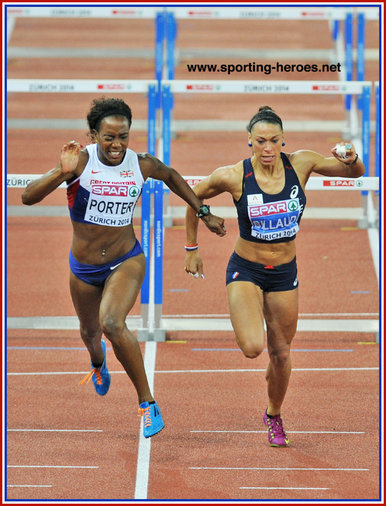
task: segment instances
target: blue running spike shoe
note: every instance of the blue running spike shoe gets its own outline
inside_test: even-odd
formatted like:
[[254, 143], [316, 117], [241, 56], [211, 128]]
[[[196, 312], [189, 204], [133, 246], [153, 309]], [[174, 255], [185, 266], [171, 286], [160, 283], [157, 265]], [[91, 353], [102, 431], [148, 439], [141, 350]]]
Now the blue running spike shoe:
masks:
[[92, 379], [96, 391], [100, 396], [106, 395], [108, 391], [110, 386], [111, 378], [107, 368], [106, 361], [106, 343], [102, 338], [101, 343], [103, 352], [105, 357], [101, 367], [95, 368], [91, 362], [91, 371], [81, 380], [79, 384], [86, 382], [86, 384]]
[[263, 417], [263, 422], [268, 429], [268, 439], [270, 446], [275, 447], [285, 447], [289, 446], [289, 440], [285, 432], [283, 427], [283, 423], [280, 415], [268, 416], [266, 410]]
[[164, 424], [158, 404], [156, 402], [152, 403], [144, 402], [139, 405], [138, 414], [144, 417], [143, 422], [143, 434], [146, 439], [153, 436], [159, 432], [164, 428]]

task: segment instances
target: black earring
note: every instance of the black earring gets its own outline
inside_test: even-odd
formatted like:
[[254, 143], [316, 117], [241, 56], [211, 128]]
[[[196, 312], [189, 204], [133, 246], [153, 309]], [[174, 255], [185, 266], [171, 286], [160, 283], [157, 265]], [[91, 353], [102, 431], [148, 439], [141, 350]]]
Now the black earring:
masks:
[[285, 146], [285, 142], [282, 142], [282, 146]]
[[252, 143], [250, 142], [248, 142], [248, 146], [251, 147], [252, 147]]

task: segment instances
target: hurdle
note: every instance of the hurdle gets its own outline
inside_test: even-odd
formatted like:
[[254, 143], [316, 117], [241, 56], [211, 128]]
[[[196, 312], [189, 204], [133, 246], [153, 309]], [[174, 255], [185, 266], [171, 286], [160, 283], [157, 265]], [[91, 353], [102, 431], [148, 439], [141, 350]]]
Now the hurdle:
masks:
[[[346, 12], [350, 12], [347, 6], [328, 7], [318, 6], [307, 6], [303, 7], [293, 6], [253, 6], [255, 7], [246, 6], [234, 7], [209, 5], [205, 7], [198, 6], [188, 7], [168, 7], [167, 9], [174, 20], [169, 22], [169, 31], [166, 38], [170, 54], [174, 54], [174, 59], [168, 63], [175, 65], [176, 55], [175, 43], [177, 34], [177, 20], [184, 20], [188, 19], [199, 20], [251, 20], [262, 21], [272, 20], [327, 21], [331, 23], [337, 22], [345, 20]], [[198, 50], [179, 50], [182, 55], [206, 56], [214, 54], [206, 49], [204, 51]], [[267, 58], [265, 52], [254, 49], [251, 55], [254, 58]], [[333, 38], [334, 42], [338, 39], [339, 25], [335, 24], [332, 30]], [[314, 58], [325, 58], [325, 51], [323, 54], [310, 50], [310, 55]], [[223, 54], [220, 52], [220, 56], [224, 56], [226, 51], [227, 55], [236, 56], [240, 57], [240, 53], [226, 49]], [[281, 49], [281, 58], [288, 58], [294, 51], [283, 52]], [[242, 52], [244, 56], [249, 54], [244, 48]], [[171, 68], [168, 72], [172, 73]], [[216, 54], [220, 51], [216, 50]]]
[[[47, 80], [8, 79], [6, 85], [6, 92], [43, 93], [112, 93], [116, 94], [137, 93], [147, 94], [148, 111], [147, 124], [148, 128], [147, 149], [150, 154], [156, 155], [156, 126], [157, 80], [133, 80], [129, 81], [121, 80]], [[151, 222], [152, 199], [155, 195], [157, 182], [149, 178], [144, 184], [142, 192], [141, 223], [141, 241], [146, 261], [146, 271], [144, 281], [141, 288], [141, 326], [138, 330], [138, 340], [147, 340], [153, 329], [152, 316], [154, 312], [154, 278], [150, 274], [152, 267], [152, 251]], [[37, 179], [41, 175], [23, 174], [7, 174], [7, 188], [23, 188], [33, 179]], [[62, 184], [59, 188], [65, 188], [66, 184]], [[160, 289], [157, 283], [157, 294]]]
[[[379, 20], [379, 7], [356, 8], [344, 5], [326, 7], [318, 5], [300, 7], [296, 6], [242, 7], [225, 7], [209, 6], [204, 8], [197, 6], [188, 8], [182, 7], [167, 7], [168, 19], [165, 25], [167, 52], [167, 71], [169, 80], [174, 78], [174, 69], [177, 57], [176, 41], [178, 28], [177, 21], [189, 19], [204, 20], [288, 20], [311, 21], [328, 21], [330, 25], [332, 38], [334, 45], [335, 58], [343, 63], [345, 72], [344, 81], [353, 81], [354, 61], [356, 57], [357, 69], [357, 81], [364, 81], [365, 43], [365, 20]], [[178, 50], [183, 55], [208, 57], [215, 54], [206, 50]], [[252, 58], [267, 59], [266, 51], [253, 50]], [[309, 57], [322, 59], [326, 59], [326, 53], [320, 54], [313, 50], [309, 50]], [[357, 24], [357, 48], [354, 50], [353, 30], [355, 20]], [[351, 96], [347, 94], [345, 98], [345, 106], [347, 113], [351, 108]], [[282, 51], [280, 58], [288, 58], [291, 52], [286, 53]], [[344, 22], [343, 37], [340, 28], [340, 22]], [[237, 54], [231, 50], [227, 50], [227, 56]], [[243, 49], [243, 56], [250, 53]], [[226, 55], [220, 52], [221, 57]], [[238, 58], [242, 55], [237, 53]]]
[[[155, 80], [157, 81], [156, 110], [161, 108], [160, 88], [162, 80], [165, 76], [165, 43], [167, 34], [165, 13], [160, 6], [134, 6], [129, 5], [95, 6], [85, 4], [81, 7], [60, 5], [56, 6], [37, 6], [33, 5], [26, 7], [22, 5], [18, 6], [5, 6], [6, 16], [6, 23], [7, 47], [17, 18], [49, 18], [72, 19], [76, 18], [83, 19], [153, 19], [155, 24], [155, 43], [154, 52], [141, 49], [119, 50], [115, 49], [110, 52], [100, 50], [101, 54], [105, 53], [110, 56], [126, 58], [133, 57], [154, 57]], [[7, 48], [7, 57], [19, 57], [24, 54], [30, 58], [39, 57], [67, 57], [70, 51], [71, 57], [92, 57], [96, 49], [87, 49], [78, 48], [76, 52], [67, 48], [47, 48], [43, 50], [39, 48], [28, 48], [27, 52], [22, 48]]]
[[[172, 101], [172, 93], [278, 93], [301, 94], [346, 94], [362, 95], [363, 99], [362, 118], [362, 153], [361, 157], [366, 168], [365, 176], [357, 179], [311, 177], [306, 186], [306, 190], [359, 190], [363, 192], [379, 190], [379, 177], [369, 177], [370, 149], [370, 116], [371, 82], [339, 82], [317, 81], [313, 82], [299, 81], [202, 81], [198, 80], [190, 81], [171, 80], [164, 81], [162, 86], [163, 128], [163, 159], [165, 164], [170, 165], [171, 130], [170, 125]], [[208, 322], [202, 323], [193, 318], [177, 319], [170, 317], [162, 317], [162, 292], [156, 294], [158, 310], [155, 322], [159, 340], [163, 339], [167, 330], [231, 330], [230, 322], [223, 319], [210, 318]], [[358, 324], [345, 326], [349, 331], [375, 332], [377, 343], [379, 338], [379, 322], [375, 320], [366, 320]], [[300, 321], [299, 330], [306, 330], [315, 329], [312, 322]], [[186, 176], [187, 182], [192, 185], [196, 184], [203, 178], [199, 176]], [[157, 261], [157, 269], [159, 277], [163, 275], [163, 262], [161, 256]], [[155, 238], [156, 244], [155, 248], [162, 252], [162, 245], [156, 242], [162, 240], [164, 234], [158, 233]], [[336, 330], [345, 328], [341, 321], [337, 326]], [[158, 282], [158, 289], [162, 290], [162, 282]], [[159, 210], [164, 207], [160, 203]], [[333, 327], [329, 327], [330, 332]]]

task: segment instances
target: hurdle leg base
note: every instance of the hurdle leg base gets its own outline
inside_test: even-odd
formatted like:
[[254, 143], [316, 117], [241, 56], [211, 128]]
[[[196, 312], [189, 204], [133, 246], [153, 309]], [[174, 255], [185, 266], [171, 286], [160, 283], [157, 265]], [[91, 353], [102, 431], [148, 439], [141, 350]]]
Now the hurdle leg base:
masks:
[[137, 330], [137, 338], [138, 342], [147, 342], [151, 341], [160, 342], [165, 342], [166, 340], [166, 330], [162, 329], [155, 329], [152, 331], [146, 328], [142, 328]]
[[154, 329], [153, 334], [153, 340], [156, 342], [165, 342], [166, 340], [166, 330], [162, 329]]
[[143, 342], [150, 341], [152, 340], [151, 335], [151, 334], [147, 328], [139, 328], [141, 329], [137, 329], [137, 338], [138, 342]]
[[368, 218], [364, 217], [366, 218], [360, 218], [358, 221], [358, 228], [361, 229], [368, 229], [369, 227], [369, 222]]

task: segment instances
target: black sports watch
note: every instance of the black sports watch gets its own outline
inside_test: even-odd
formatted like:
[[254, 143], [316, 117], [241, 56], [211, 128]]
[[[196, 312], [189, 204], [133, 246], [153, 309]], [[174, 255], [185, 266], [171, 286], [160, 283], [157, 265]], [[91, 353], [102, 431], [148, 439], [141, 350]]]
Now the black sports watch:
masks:
[[201, 205], [197, 213], [196, 214], [197, 217], [202, 218], [209, 215], [210, 213], [210, 206], [208, 205]]

